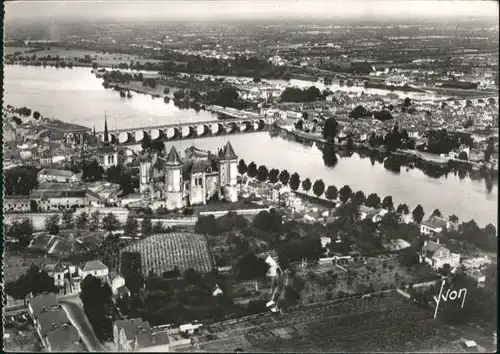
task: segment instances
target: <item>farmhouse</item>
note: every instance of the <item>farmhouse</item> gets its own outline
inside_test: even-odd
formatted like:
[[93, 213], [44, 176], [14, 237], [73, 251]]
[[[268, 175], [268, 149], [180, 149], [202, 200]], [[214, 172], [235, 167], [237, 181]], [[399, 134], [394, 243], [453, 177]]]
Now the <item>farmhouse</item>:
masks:
[[460, 255], [451, 253], [449, 249], [440, 244], [438, 239], [437, 242], [430, 241], [426, 241], [423, 246], [420, 255], [419, 254], [420, 261], [429, 264], [432, 268], [436, 270], [442, 267], [446, 264], [449, 264], [452, 269], [458, 266], [460, 262]]
[[86, 275], [91, 275], [98, 278], [102, 281], [106, 281], [109, 273], [109, 270], [107, 266], [103, 264], [100, 260], [92, 260], [94, 261], [89, 261], [84, 264], [83, 268], [80, 268], [81, 279], [85, 279]]
[[421, 233], [425, 235], [431, 235], [439, 233], [446, 229], [448, 229], [452, 226], [450, 221], [447, 220], [443, 218], [435, 216], [431, 216], [429, 219], [422, 222], [420, 228]]

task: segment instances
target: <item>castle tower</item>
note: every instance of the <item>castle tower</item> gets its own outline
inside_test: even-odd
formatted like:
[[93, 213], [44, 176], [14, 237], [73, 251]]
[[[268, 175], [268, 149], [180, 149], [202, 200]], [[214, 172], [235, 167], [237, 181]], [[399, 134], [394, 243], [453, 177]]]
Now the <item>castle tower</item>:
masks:
[[151, 156], [147, 153], [141, 153], [139, 156], [140, 164], [139, 176], [140, 190], [141, 195], [147, 191], [150, 192], [151, 170], [152, 165]]
[[104, 134], [104, 142], [107, 143], [109, 142], [108, 130], [107, 121], [107, 117], [105, 117]]
[[174, 147], [172, 147], [166, 159], [165, 164], [165, 186], [166, 208], [169, 210], [181, 208], [183, 207], [183, 175], [182, 177], [183, 164], [178, 153]]
[[219, 176], [219, 180], [220, 190], [219, 195], [221, 199], [227, 200], [231, 202], [235, 202], [238, 200], [237, 187], [237, 162], [238, 158], [230, 142], [228, 142], [222, 151], [219, 156], [220, 163]]

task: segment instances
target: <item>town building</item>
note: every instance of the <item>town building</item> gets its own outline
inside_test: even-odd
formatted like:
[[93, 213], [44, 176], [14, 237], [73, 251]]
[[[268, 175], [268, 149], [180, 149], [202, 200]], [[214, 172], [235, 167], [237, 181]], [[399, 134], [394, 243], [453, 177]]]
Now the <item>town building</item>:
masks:
[[30, 198], [23, 196], [5, 196], [3, 203], [3, 209], [4, 213], [11, 212], [29, 212], [31, 209], [31, 202]]
[[139, 318], [133, 318], [131, 319], [117, 320], [113, 325], [113, 339], [118, 351], [127, 352], [135, 351], [158, 352], [170, 352], [169, 344], [170, 342], [167, 331], [153, 331], [149, 323]]
[[44, 168], [38, 172], [38, 183], [64, 183], [77, 182], [81, 181], [81, 174], [76, 174], [70, 171], [65, 170], [51, 169]]
[[271, 277], [276, 277], [277, 275], [277, 271], [279, 267], [277, 262], [276, 262], [269, 254], [265, 260], [265, 261], [269, 266], [268, 272], [267, 272], [266, 276]]
[[457, 267], [460, 263], [460, 255], [451, 253], [451, 251], [441, 244], [439, 244], [439, 239], [435, 242], [431, 241], [425, 241], [424, 245], [421, 250], [419, 257], [421, 263], [425, 263], [431, 266], [435, 270], [442, 268], [445, 264], [449, 264], [452, 269]]
[[425, 235], [432, 235], [440, 233], [444, 231], [445, 230], [449, 229], [453, 226], [451, 222], [451, 221], [448, 220], [440, 217], [435, 216], [431, 216], [430, 218], [426, 220], [421, 222], [420, 229], [421, 233]]
[[130, 292], [128, 288], [126, 287], [125, 283], [125, 279], [119, 274], [113, 272], [108, 274], [108, 283], [112, 290], [113, 297], [114, 296], [120, 298], [126, 295], [130, 296]]
[[80, 185], [76, 185], [64, 183], [65, 184], [55, 184], [41, 185], [36, 189], [31, 192], [30, 197], [35, 211], [43, 211], [43, 212], [68, 209], [80, 207], [85, 207], [87, 204], [86, 187]]
[[107, 281], [108, 273], [109, 275], [109, 270], [107, 266], [103, 264], [100, 260], [92, 260], [94, 261], [89, 261], [85, 263], [85, 265], [81, 268], [79, 273], [83, 281], [87, 275], [91, 275], [95, 277], [100, 279], [102, 282]]
[[46, 351], [80, 351], [84, 350], [77, 330], [72, 326], [68, 317], [60, 305], [54, 294], [43, 293], [31, 298], [28, 301], [28, 310], [33, 320], [37, 332]]
[[206, 156], [194, 153], [182, 160], [174, 146], [166, 157], [156, 154], [145, 153], [140, 156], [140, 192], [149, 203], [153, 209], [164, 208], [169, 210], [182, 208], [187, 206], [205, 204], [212, 198], [234, 202], [238, 201], [237, 176], [237, 164], [238, 158], [229, 142], [216, 156], [207, 151]]

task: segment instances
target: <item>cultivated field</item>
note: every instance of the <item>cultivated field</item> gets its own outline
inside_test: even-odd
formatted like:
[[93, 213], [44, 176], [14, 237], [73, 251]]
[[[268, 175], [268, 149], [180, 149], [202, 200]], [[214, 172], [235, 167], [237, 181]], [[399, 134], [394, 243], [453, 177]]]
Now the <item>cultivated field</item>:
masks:
[[363, 299], [349, 299], [327, 305], [310, 306], [292, 310], [281, 315], [258, 317], [242, 322], [208, 326], [197, 339], [200, 349], [207, 351], [234, 351], [237, 347], [256, 352], [276, 351], [283, 352], [291, 351], [296, 352], [325, 352], [362, 351], [366, 352], [381, 351], [418, 351], [445, 346], [455, 339], [443, 325], [432, 319], [431, 311], [422, 310], [411, 301], [394, 292], [381, 297], [378, 295]]
[[173, 270], [176, 265], [181, 272], [186, 270], [192, 268], [200, 272], [210, 272], [214, 266], [206, 239], [203, 235], [191, 233], [172, 233], [170, 234], [164, 234], [154, 235], [130, 245], [120, 251], [120, 260], [122, 252], [137, 252], [141, 254], [142, 264], [142, 269], [145, 275], [151, 270], [158, 274]]
[[436, 279], [436, 274], [428, 267], [424, 265], [415, 266], [410, 269], [401, 266], [396, 256], [388, 255], [387, 256], [368, 258], [366, 262], [362, 261], [336, 266], [329, 262], [312, 268], [297, 268], [297, 275], [305, 281], [305, 286], [301, 293], [301, 303], [306, 304], [321, 301], [325, 301], [337, 297], [340, 291], [347, 293], [357, 293], [362, 292], [371, 284], [375, 290], [382, 290], [399, 287], [405, 284], [422, 282]]

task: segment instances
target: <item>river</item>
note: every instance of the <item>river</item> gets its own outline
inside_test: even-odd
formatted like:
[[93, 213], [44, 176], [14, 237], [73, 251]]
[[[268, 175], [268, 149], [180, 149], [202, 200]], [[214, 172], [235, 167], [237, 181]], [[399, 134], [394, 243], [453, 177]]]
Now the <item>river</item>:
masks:
[[[182, 152], [191, 145], [214, 152], [230, 140], [236, 153], [248, 163], [255, 160], [255, 163], [299, 173], [301, 177], [313, 180], [320, 178], [328, 185], [332, 184], [338, 187], [348, 184], [354, 191], [361, 190], [367, 195], [375, 191], [381, 198], [391, 194], [395, 204], [405, 202], [412, 209], [418, 204], [422, 205], [427, 216], [437, 207], [446, 216], [455, 214], [462, 220], [474, 219], [483, 226], [489, 223], [497, 225], [497, 209], [498, 187], [496, 182], [488, 188], [484, 180], [474, 180], [450, 174], [446, 177], [432, 178], [417, 169], [407, 171], [404, 167], [399, 174], [389, 171], [376, 161], [372, 163], [369, 158], [362, 158], [357, 154], [347, 157], [339, 157], [336, 166], [328, 167], [324, 164], [321, 151], [315, 146], [309, 146], [281, 137], [272, 137], [267, 131], [229, 136], [204, 138], [167, 143], [167, 150], [174, 143]], [[110, 128], [149, 125], [159, 122], [196, 121], [217, 119], [209, 113], [178, 109], [172, 105], [146, 95], [135, 94], [130, 100], [120, 98], [117, 93], [103, 88], [100, 81], [92, 75], [89, 68], [64, 69], [18, 66], [5, 66], [4, 71], [4, 103], [16, 106], [25, 106], [40, 111], [43, 115], [98, 128], [103, 125], [103, 117], [106, 110]]]
[[25, 106], [38, 111], [44, 116], [56, 118], [61, 120], [86, 126], [91, 128], [95, 126], [97, 131], [103, 130], [105, 113], [107, 117], [109, 129], [122, 128], [130, 128], [160, 124], [216, 120], [218, 116], [206, 111], [197, 112], [192, 109], [180, 109], [174, 105], [173, 100], [166, 104], [162, 98], [152, 98], [148, 95], [134, 94], [132, 98], [120, 98], [119, 93], [110, 89], [106, 90], [102, 85], [102, 80], [95, 77], [91, 72], [91, 68], [75, 67], [71, 69], [65, 68], [8, 65], [4, 66], [4, 103], [19, 107]]

